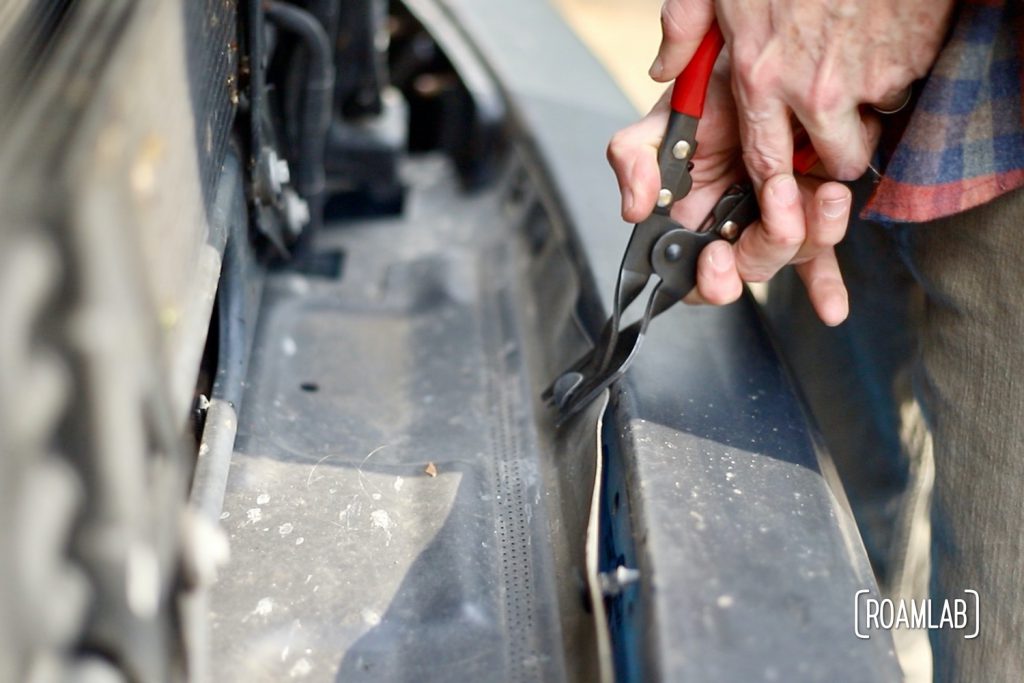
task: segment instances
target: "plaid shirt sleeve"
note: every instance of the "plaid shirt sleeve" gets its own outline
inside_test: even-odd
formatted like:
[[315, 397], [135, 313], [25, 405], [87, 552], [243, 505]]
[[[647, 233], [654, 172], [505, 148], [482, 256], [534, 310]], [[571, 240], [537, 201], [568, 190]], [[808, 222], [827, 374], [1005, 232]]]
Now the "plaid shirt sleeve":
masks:
[[1024, 59], [1024, 12], [1020, 0], [962, 0], [953, 32], [928, 78], [905, 131], [888, 162], [883, 176], [861, 217], [884, 223], [929, 221], [970, 209], [1024, 185], [1024, 112], [1021, 95]]

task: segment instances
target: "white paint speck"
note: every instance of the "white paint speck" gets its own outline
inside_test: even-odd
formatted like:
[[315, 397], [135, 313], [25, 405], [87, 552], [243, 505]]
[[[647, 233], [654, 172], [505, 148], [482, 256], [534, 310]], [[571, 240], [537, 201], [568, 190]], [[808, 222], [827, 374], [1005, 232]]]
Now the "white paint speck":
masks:
[[404, 480], [401, 476], [397, 476], [393, 484], [393, 489], [397, 492], [401, 491], [404, 485]]
[[262, 512], [260, 508], [250, 508], [246, 513], [248, 522], [254, 524], [262, 519]]
[[295, 543], [295, 545], [302, 545], [304, 542], [304, 537], [299, 536], [301, 537], [296, 538]]
[[260, 599], [252, 613], [257, 616], [267, 616], [271, 614], [273, 610], [273, 603], [272, 599], [268, 597], [265, 597]]
[[371, 494], [371, 498], [375, 501], [379, 501], [382, 497], [383, 496], [379, 493], [375, 492]]
[[283, 353], [287, 356], [294, 356], [297, 351], [297, 347], [296, 343], [293, 338], [289, 337], [285, 337], [282, 341], [282, 349]]
[[734, 487], [733, 492], [736, 495], [742, 495], [742, 490]]
[[370, 515], [373, 526], [384, 531], [387, 537], [387, 541], [389, 544], [392, 537], [391, 530], [394, 526], [394, 523], [390, 517], [389, 513], [385, 510], [380, 509], [378, 510], [374, 510]]
[[289, 671], [289, 676], [292, 678], [305, 677], [311, 672], [312, 666], [308, 660], [304, 658], [299, 658]]
[[257, 496], [256, 501], [257, 505], [265, 505], [270, 502], [270, 495], [266, 493], [262, 493]]
[[727, 481], [731, 481], [736, 477], [735, 473], [730, 471], [731, 472], [726, 472], [725, 477]]
[[229, 511], [225, 511], [220, 514], [220, 520], [224, 520], [229, 518], [231, 514]]
[[278, 532], [282, 537], [290, 534], [294, 529], [293, 523], [283, 523], [278, 528]]
[[705, 521], [703, 515], [698, 512], [694, 510], [689, 511], [689, 516], [695, 520], [697, 530], [702, 531], [706, 529]]
[[380, 614], [373, 610], [367, 609], [363, 609], [360, 614], [364, 622], [365, 623], [370, 626], [378, 626], [381, 622], [381, 618]]
[[722, 595], [717, 598], [717, 604], [719, 608], [726, 609], [732, 607], [734, 603], [734, 599], [731, 595]]

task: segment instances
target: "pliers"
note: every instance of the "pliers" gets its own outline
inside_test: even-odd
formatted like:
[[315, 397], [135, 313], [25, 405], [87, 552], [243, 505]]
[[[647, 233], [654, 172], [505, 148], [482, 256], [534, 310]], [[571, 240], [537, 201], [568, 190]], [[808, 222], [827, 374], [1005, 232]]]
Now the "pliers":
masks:
[[[658, 157], [662, 185], [655, 209], [649, 217], [635, 226], [624, 254], [617, 280], [612, 313], [593, 349], [555, 379], [541, 397], [556, 406], [562, 422], [586, 406], [606, 388], [623, 376], [637, 355], [651, 320], [675, 304], [696, 285], [698, 256], [705, 246], [718, 239], [736, 242], [743, 230], [759, 218], [760, 213], [755, 194], [749, 183], [730, 186], [696, 230], [689, 230], [669, 217], [673, 204], [688, 194], [692, 187], [692, 158], [697, 148], [696, 135], [714, 65], [725, 41], [719, 27], [714, 22], [687, 66], [675, 81], [671, 98], [671, 112]], [[623, 313], [644, 291], [652, 277], [657, 278], [640, 319], [621, 330]], [[803, 173], [818, 162], [813, 148], [807, 143], [794, 154], [794, 169]]]

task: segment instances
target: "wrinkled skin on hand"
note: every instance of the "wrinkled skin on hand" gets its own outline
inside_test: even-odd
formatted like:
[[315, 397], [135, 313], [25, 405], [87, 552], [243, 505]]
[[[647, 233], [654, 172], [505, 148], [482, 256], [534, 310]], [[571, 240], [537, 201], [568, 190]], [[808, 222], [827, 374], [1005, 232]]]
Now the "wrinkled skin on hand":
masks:
[[[763, 219], [746, 230], [735, 246], [716, 242], [705, 249], [700, 258], [697, 290], [686, 299], [722, 305], [737, 299], [744, 282], [766, 281], [787, 264], [794, 264], [822, 321], [835, 326], [848, 316], [848, 300], [833, 248], [843, 238], [849, 218], [851, 195], [843, 184], [812, 178], [794, 178], [792, 166], [794, 119], [807, 130], [826, 177], [853, 181], [866, 171], [881, 128], [877, 117], [861, 105], [874, 104], [884, 109], [899, 107], [912, 81], [925, 75], [937, 56], [948, 26], [953, 0], [667, 0], [662, 11], [663, 41], [650, 73], [656, 80], [670, 82], [682, 71], [716, 16], [726, 39], [726, 53], [709, 89], [708, 104], [698, 132], [693, 192], [674, 207], [673, 215], [685, 225], [696, 226], [729, 184], [748, 176], [757, 191]], [[615, 135], [607, 153], [623, 194], [623, 217], [632, 223], [644, 219], [653, 208], [660, 183], [655, 153], [667, 120], [668, 104], [666, 95], [644, 119]]]
[[681, 72], [715, 17], [719, 20], [731, 59], [732, 89], [741, 114], [738, 120], [746, 165], [757, 186], [775, 174], [789, 171], [792, 154], [791, 112], [807, 131], [828, 175], [839, 180], [853, 180], [865, 173], [873, 145], [860, 104], [875, 104], [886, 110], [900, 105], [910, 84], [927, 73], [937, 55], [949, 23], [953, 0], [687, 0], [667, 0], [662, 11], [663, 42], [650, 72], [655, 80], [668, 82]]

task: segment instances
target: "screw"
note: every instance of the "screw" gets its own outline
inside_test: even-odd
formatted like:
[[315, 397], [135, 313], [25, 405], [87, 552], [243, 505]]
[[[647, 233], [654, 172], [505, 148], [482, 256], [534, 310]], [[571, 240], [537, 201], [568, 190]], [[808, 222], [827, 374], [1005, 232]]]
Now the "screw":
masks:
[[722, 237], [728, 240], [732, 240], [736, 238], [739, 232], [739, 227], [737, 223], [731, 220], [727, 220], [722, 226], [719, 231]]
[[664, 253], [667, 261], [671, 262], [675, 262], [681, 259], [683, 252], [681, 245], [674, 243], [667, 246]]
[[673, 195], [671, 191], [665, 188], [664, 188], [659, 191], [657, 202], [657, 206], [662, 208], [666, 207], [672, 203], [673, 199]]
[[602, 593], [606, 596], [612, 597], [621, 593], [624, 588], [640, 580], [641, 576], [639, 570], [619, 565], [614, 572], [601, 572], [598, 577]]
[[691, 146], [689, 142], [685, 140], [680, 140], [673, 145], [672, 154], [677, 160], [682, 160], [687, 158], [691, 151]]

